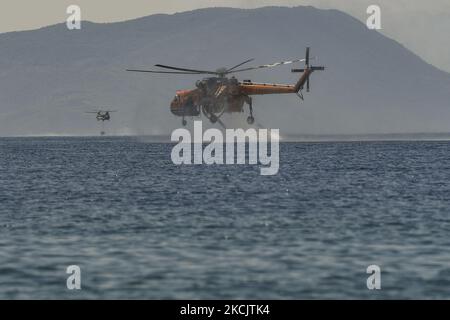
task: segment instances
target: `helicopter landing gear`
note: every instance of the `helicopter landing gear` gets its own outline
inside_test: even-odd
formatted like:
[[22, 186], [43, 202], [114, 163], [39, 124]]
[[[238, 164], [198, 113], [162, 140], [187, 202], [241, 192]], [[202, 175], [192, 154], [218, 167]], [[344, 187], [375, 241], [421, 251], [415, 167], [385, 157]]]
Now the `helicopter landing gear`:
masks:
[[182, 117], [182, 125], [183, 127], [187, 125], [187, 121], [185, 119], [185, 108], [183, 108]]
[[255, 121], [254, 117], [253, 116], [252, 99], [253, 98], [247, 97], [246, 101], [249, 106], [250, 115], [249, 116], [247, 119], [247, 123], [250, 125], [252, 125]]

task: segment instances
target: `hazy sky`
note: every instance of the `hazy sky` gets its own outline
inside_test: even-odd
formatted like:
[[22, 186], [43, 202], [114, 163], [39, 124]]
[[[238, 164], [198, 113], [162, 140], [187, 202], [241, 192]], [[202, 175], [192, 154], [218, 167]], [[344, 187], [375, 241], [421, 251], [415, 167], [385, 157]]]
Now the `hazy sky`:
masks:
[[171, 13], [205, 7], [224, 6], [232, 7], [251, 8], [272, 5], [294, 6], [299, 5], [312, 5], [319, 8], [332, 8], [344, 11], [363, 21], [367, 19], [366, 8], [371, 4], [379, 4], [382, 10], [382, 33], [400, 42], [429, 62], [440, 68], [450, 72], [450, 0], [310, 0], [145, 0], [129, 0], [125, 1], [113, 0], [41, 0], [37, 1], [23, 0], [1, 0], [0, 21], [0, 33], [4, 32], [31, 29], [65, 21], [67, 5], [76, 4], [82, 8], [82, 19], [97, 22], [106, 22], [121, 21], [156, 13]]

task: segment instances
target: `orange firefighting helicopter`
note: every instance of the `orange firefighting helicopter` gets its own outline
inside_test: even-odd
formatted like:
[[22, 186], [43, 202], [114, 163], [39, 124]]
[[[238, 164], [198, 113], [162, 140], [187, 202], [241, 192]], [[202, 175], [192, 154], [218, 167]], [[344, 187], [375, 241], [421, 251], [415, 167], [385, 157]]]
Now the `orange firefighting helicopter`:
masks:
[[[306, 48], [306, 55], [305, 59], [298, 59], [290, 61], [284, 61], [270, 64], [238, 69], [243, 65], [254, 60], [254, 58], [243, 62], [229, 69], [225, 68], [219, 69], [215, 71], [199, 70], [175, 67], [157, 64], [156, 67], [173, 70], [175, 71], [160, 71], [133, 69], [127, 69], [127, 71], [136, 72], [167, 74], [178, 74], [199, 75], [204, 74], [213, 75], [213, 77], [205, 78], [196, 82], [196, 89], [186, 90], [178, 90], [170, 106], [171, 111], [174, 115], [182, 117], [182, 122], [183, 126], [187, 124], [185, 117], [192, 116], [200, 116], [201, 111], [212, 123], [220, 122], [218, 123], [225, 127], [220, 118], [225, 112], [230, 113], [239, 113], [243, 112], [244, 103], [248, 104], [249, 108], [249, 115], [247, 119], [248, 124], [253, 124], [255, 120], [253, 116], [252, 99], [250, 96], [254, 95], [277, 94], [296, 93], [303, 101], [302, 91], [306, 83], [306, 91], [310, 92], [310, 75], [315, 71], [322, 71], [326, 68], [322, 66], [319, 67], [310, 65], [310, 48]], [[305, 61], [305, 68], [301, 69], [292, 69], [291, 72], [302, 72], [301, 77], [295, 85], [272, 84], [262, 83], [255, 83], [250, 80], [246, 80], [239, 82], [234, 76], [230, 78], [226, 78], [227, 75], [235, 73], [258, 69], [268, 68]]]

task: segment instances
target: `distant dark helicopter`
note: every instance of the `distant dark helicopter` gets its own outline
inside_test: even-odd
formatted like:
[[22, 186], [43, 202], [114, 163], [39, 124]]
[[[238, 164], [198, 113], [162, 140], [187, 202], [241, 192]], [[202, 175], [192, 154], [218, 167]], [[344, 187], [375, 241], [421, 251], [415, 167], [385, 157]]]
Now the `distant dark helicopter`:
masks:
[[[175, 71], [159, 71], [132, 69], [126, 71], [166, 74], [175, 74], [196, 75], [207, 74], [212, 76], [196, 82], [196, 89], [184, 90], [178, 90], [169, 108], [173, 114], [182, 118], [182, 124], [186, 126], [185, 116], [198, 116], [202, 113], [213, 123], [219, 122], [221, 126], [225, 127], [220, 118], [225, 112], [230, 113], [239, 113], [243, 112], [243, 107], [245, 102], [249, 107], [249, 115], [247, 119], [248, 124], [253, 124], [255, 120], [253, 116], [252, 100], [251, 95], [279, 94], [295, 93], [303, 100], [302, 90], [306, 84], [306, 91], [309, 92], [310, 88], [310, 75], [315, 71], [324, 71], [325, 67], [310, 66], [310, 48], [306, 48], [306, 55], [305, 59], [298, 59], [290, 61], [285, 61], [264, 65], [238, 69], [243, 65], [255, 59], [251, 59], [243, 62], [231, 68], [223, 68], [216, 71], [198, 70], [174, 67], [157, 64], [156, 67], [173, 70]], [[293, 69], [292, 72], [301, 72], [302, 74], [297, 83], [292, 85], [259, 83], [254, 83], [248, 79], [240, 83], [234, 76], [230, 78], [226, 78], [227, 75], [240, 72], [258, 69], [270, 68], [302, 61], [306, 63], [305, 68], [301, 69]]]
[[114, 111], [108, 110], [100, 110], [96, 111], [90, 111], [85, 113], [97, 114], [96, 115], [97, 122], [98, 121], [103, 121], [101, 122], [108, 121], [111, 119], [110, 113], [117, 112], [117, 110], [112, 110]]

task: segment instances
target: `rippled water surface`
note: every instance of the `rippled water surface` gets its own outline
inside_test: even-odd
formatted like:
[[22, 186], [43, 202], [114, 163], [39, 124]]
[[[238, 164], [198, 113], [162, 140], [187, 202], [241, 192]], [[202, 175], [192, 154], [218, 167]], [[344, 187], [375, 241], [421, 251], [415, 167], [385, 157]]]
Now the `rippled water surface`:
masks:
[[[277, 176], [260, 176], [258, 166], [227, 165], [219, 166], [174, 166], [170, 160], [171, 144], [148, 143], [140, 138], [0, 138], [0, 298], [207, 298], [301, 299], [310, 298], [450, 298], [450, 142], [390, 142], [282, 143], [280, 147], [280, 170]], [[69, 292], [66, 287], [66, 266], [80, 265], [82, 276], [82, 290]], [[382, 290], [370, 292], [366, 286], [366, 267], [373, 264], [381, 266]]]

